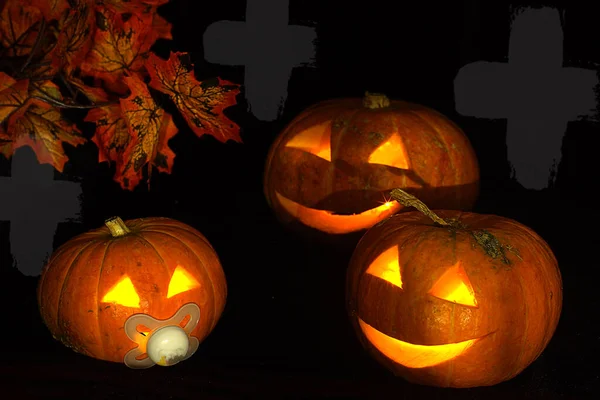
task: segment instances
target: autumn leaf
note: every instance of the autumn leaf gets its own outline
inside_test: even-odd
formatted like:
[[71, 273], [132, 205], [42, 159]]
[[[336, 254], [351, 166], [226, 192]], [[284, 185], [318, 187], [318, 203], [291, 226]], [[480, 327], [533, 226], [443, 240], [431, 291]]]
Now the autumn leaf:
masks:
[[10, 158], [12, 154], [12, 150], [13, 144], [12, 138], [7, 134], [5, 129], [1, 124], [0, 126], [0, 154], [3, 154], [6, 158]]
[[162, 39], [171, 40], [173, 39], [171, 31], [173, 25], [157, 13], [153, 13], [152, 18], [152, 26], [156, 39]]
[[155, 11], [160, 6], [169, 2], [171, 0], [132, 0], [128, 1], [116, 0], [95, 0], [97, 5], [108, 9], [116, 14], [129, 14], [127, 13], [135, 14], [140, 17], [144, 15]]
[[117, 169], [120, 169], [121, 164], [121, 155], [130, 142], [130, 136], [127, 124], [123, 116], [120, 104], [116, 104], [107, 106], [95, 108], [90, 110], [83, 121], [96, 123], [96, 130], [92, 140], [99, 149], [98, 162], [108, 162], [112, 161], [117, 163]]
[[[3, 129], [2, 151], [7, 158], [11, 157], [15, 150], [23, 146], [28, 146], [33, 149], [39, 162], [50, 164], [58, 171], [62, 172], [65, 164], [68, 159], [64, 152], [63, 143], [68, 143], [75, 146], [85, 143], [85, 139], [75, 125], [64, 119], [59, 109], [40, 99], [47, 97], [58, 101], [62, 100], [58, 87], [48, 80], [29, 89], [29, 97], [24, 104], [9, 116]], [[10, 139], [10, 144], [5, 142]]]
[[[80, 78], [73, 76], [68, 78], [68, 82], [73, 89], [75, 89], [85, 96], [92, 104], [97, 104], [106, 103], [110, 101], [117, 100], [116, 96], [111, 96], [101, 87], [95, 87], [87, 85]], [[118, 106], [118, 102], [114, 103]]]
[[52, 64], [60, 67], [68, 77], [83, 62], [93, 44], [92, 37], [95, 27], [96, 20], [94, 10], [90, 5], [88, 1], [82, 0], [78, 0], [75, 5], [62, 15], [57, 24], [57, 34], [56, 45], [52, 53]]
[[151, 24], [146, 23], [143, 19], [135, 15], [124, 21], [122, 16], [115, 14], [107, 9], [102, 9], [96, 13], [96, 20], [97, 28], [95, 32], [93, 45], [88, 55], [81, 65], [81, 69], [84, 74], [101, 79], [111, 87], [119, 87], [119, 84], [124, 76], [143, 73], [144, 63], [150, 49], [156, 40], [156, 35]]
[[25, 56], [29, 54], [36, 40], [38, 34], [39, 24], [42, 19], [42, 14], [38, 8], [29, 5], [25, 5], [19, 0], [8, 0], [3, 8], [0, 12], [0, 45], [5, 48], [0, 55], [9, 57], [20, 56]]
[[[29, 80], [25, 79], [17, 81], [8, 75], [0, 71], [0, 123], [3, 123], [18, 110], [24, 106], [29, 96], [28, 94]], [[8, 158], [10, 156], [5, 154]]]
[[74, 0], [20, 0], [20, 4], [25, 4], [36, 7], [40, 10], [46, 21], [50, 21], [59, 19], [67, 10], [73, 6], [69, 3]]
[[93, 141], [99, 147], [99, 162], [111, 161], [116, 163], [116, 173], [114, 179], [120, 184], [123, 189], [133, 190], [142, 179], [144, 166], [148, 165], [150, 175], [152, 166], [157, 167], [159, 171], [170, 173], [172, 169], [175, 154], [168, 146], [168, 141], [177, 133], [177, 129], [170, 115], [157, 105], [150, 93], [147, 86], [139, 77], [135, 76], [123, 78], [131, 92], [128, 97], [120, 100], [120, 105], [112, 105], [91, 110], [85, 120], [89, 122], [95, 122], [97, 126]]
[[187, 53], [171, 53], [168, 61], [166, 61], [151, 53], [145, 65], [151, 78], [150, 87], [169, 95], [195, 134], [199, 137], [205, 134], [211, 135], [221, 142], [232, 140], [242, 143], [239, 131], [239, 126], [223, 114], [223, 109], [236, 104], [236, 96], [239, 92], [239, 86], [219, 78], [213, 83], [197, 81], [195, 77], [193, 67], [186, 59]]

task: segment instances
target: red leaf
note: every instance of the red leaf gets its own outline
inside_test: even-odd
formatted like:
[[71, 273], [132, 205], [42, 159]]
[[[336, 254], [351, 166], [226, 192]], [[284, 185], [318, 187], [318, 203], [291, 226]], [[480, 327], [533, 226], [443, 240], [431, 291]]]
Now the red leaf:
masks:
[[0, 127], [0, 154], [2, 154], [8, 159], [12, 156], [12, 152], [13, 144], [12, 138], [6, 132], [5, 128], [1, 124]]
[[[20, 109], [24, 106], [29, 96], [28, 94], [29, 80], [26, 79], [17, 81], [8, 75], [0, 71], [0, 124], [6, 121]], [[11, 156], [4, 154], [8, 157]]]
[[23, 4], [27, 4], [35, 7], [39, 9], [46, 20], [47, 21], [58, 19], [71, 7], [68, 0], [27, 0], [25, 1], [21, 0], [20, 3]]
[[168, 145], [168, 141], [177, 133], [177, 129], [172, 120], [171, 116], [155, 103], [145, 83], [137, 76], [123, 78], [125, 82], [131, 90], [131, 94], [126, 98], [121, 100], [120, 105], [113, 105], [91, 110], [85, 120], [97, 123], [97, 128], [93, 140], [99, 148], [99, 162], [111, 161], [116, 163], [115, 181], [119, 182], [123, 189], [133, 190], [141, 181], [143, 174], [143, 167], [148, 164], [149, 176], [151, 172], [151, 165], [155, 166], [162, 172], [171, 173], [173, 163], [175, 155]]
[[25, 5], [19, 0], [8, 0], [4, 7], [0, 13], [0, 45], [7, 49], [5, 55], [10, 57], [17, 56], [25, 56], [29, 54], [36, 40], [38, 34], [39, 24], [42, 18], [42, 14], [39, 9], [33, 6]]
[[52, 53], [52, 64], [62, 68], [67, 76], [71, 74], [84, 60], [93, 44], [92, 37], [95, 27], [96, 20], [94, 10], [88, 2], [80, 0], [76, 4], [63, 14], [58, 22], [57, 32], [57, 41]]
[[156, 12], [158, 6], [168, 3], [170, 0], [132, 0], [128, 1], [118, 0], [96, 0], [97, 5], [102, 8], [107, 8], [112, 12], [118, 14], [125, 14], [129, 13], [134, 14], [140, 17], [150, 12]]
[[82, 72], [88, 75], [101, 79], [110, 87], [119, 88], [118, 92], [124, 92], [125, 87], [122, 83], [122, 77], [139, 73], [143, 73], [144, 63], [150, 48], [156, 40], [156, 35], [151, 25], [138, 16], [134, 15], [124, 22], [122, 16], [111, 12], [105, 8], [96, 12], [97, 28], [95, 32], [93, 46], [81, 66]]
[[178, 53], [170, 53], [170, 59], [166, 61], [151, 53], [146, 63], [146, 67], [151, 78], [149, 85], [153, 88], [169, 95], [195, 134], [200, 137], [204, 134], [208, 134], [223, 142], [230, 140], [242, 143], [239, 131], [240, 127], [223, 114], [223, 109], [236, 104], [236, 96], [239, 92], [239, 85], [217, 78], [216, 83], [201, 82], [196, 80], [192, 65], [185, 60], [187, 53]]
[[157, 13], [153, 14], [152, 25], [156, 39], [163, 39], [172, 40], [172, 35], [171, 30], [173, 25]]
[[57, 86], [48, 81], [40, 84], [34, 89], [30, 88], [31, 96], [27, 102], [10, 116], [3, 134], [12, 140], [11, 146], [3, 145], [3, 153], [12, 155], [15, 150], [23, 146], [28, 146], [33, 149], [40, 163], [50, 164], [61, 173], [68, 158], [64, 152], [63, 143], [68, 143], [75, 146], [85, 143], [85, 138], [81, 136], [75, 125], [64, 119], [59, 109], [39, 99], [46, 97], [61, 101], [60, 93]]

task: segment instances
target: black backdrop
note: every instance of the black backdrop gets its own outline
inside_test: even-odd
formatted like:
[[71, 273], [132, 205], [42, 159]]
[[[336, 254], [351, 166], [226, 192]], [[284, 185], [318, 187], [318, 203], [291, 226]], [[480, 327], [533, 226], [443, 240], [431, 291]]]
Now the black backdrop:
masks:
[[[3, 342], [0, 382], [11, 398], [46, 398], [67, 392], [78, 398], [267, 398], [312, 398], [316, 397], [373, 398], [446, 397], [476, 398], [524, 394], [546, 398], [584, 398], [600, 392], [598, 363], [600, 330], [594, 231], [599, 215], [595, 203], [598, 178], [595, 166], [599, 125], [589, 122], [570, 122], [564, 139], [562, 160], [554, 187], [540, 191], [526, 190], [511, 179], [505, 144], [506, 121], [466, 118], [455, 112], [453, 80], [462, 65], [478, 60], [506, 62], [510, 16], [507, 2], [482, 5], [474, 1], [433, 3], [290, 1], [290, 24], [315, 26], [318, 34], [317, 68], [295, 68], [289, 84], [287, 101], [280, 119], [270, 122], [259, 121], [248, 110], [242, 93], [228, 115], [242, 127], [243, 144], [222, 144], [210, 137], [197, 138], [176, 113], [174, 118], [181, 132], [169, 143], [177, 155], [172, 175], [152, 175], [150, 191], [143, 183], [133, 192], [122, 191], [112, 179], [115, 167], [97, 163], [97, 150], [92, 143], [67, 151], [70, 159], [61, 178], [81, 181], [83, 190], [82, 221], [59, 224], [54, 243], [55, 248], [77, 234], [102, 225], [104, 219], [117, 214], [124, 219], [149, 216], [169, 216], [192, 225], [206, 235], [221, 258], [229, 286], [228, 302], [219, 324], [191, 359], [174, 367], [137, 371], [80, 356], [53, 340], [39, 318], [34, 295], [38, 277], [26, 277], [10, 265], [9, 222], [0, 222], [2, 332]], [[262, 176], [267, 150], [281, 128], [306, 106], [331, 97], [361, 96], [365, 90], [386, 92], [387, 96], [429, 105], [450, 117], [466, 131], [480, 159], [482, 192], [475, 211], [512, 217], [536, 230], [550, 244], [558, 258], [564, 282], [564, 307], [558, 330], [543, 355], [517, 378], [494, 387], [465, 390], [443, 390], [410, 385], [388, 373], [364, 353], [351, 329], [344, 308], [344, 271], [351, 251], [309, 242], [283, 229], [271, 213], [262, 194]], [[155, 51], [164, 58], [170, 50], [190, 52], [199, 80], [216, 76], [243, 84], [244, 67], [212, 65], [203, 60], [202, 35], [207, 26], [218, 20], [244, 20], [245, 1], [205, 2], [173, 0], [160, 11], [173, 25], [174, 41], [157, 43]], [[593, 68], [600, 58], [599, 28], [589, 6], [566, 7], [565, 64]], [[10, 161], [0, 160], [0, 174], [9, 175]]]

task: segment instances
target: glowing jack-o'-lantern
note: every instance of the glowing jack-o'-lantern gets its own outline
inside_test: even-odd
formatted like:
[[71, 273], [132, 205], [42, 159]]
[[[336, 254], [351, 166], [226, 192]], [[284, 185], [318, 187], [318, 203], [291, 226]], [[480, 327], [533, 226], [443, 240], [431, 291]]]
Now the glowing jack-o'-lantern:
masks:
[[469, 210], [478, 196], [479, 169], [477, 160], [469, 141], [462, 131], [446, 117], [427, 107], [402, 101], [391, 101], [384, 95], [367, 93], [364, 99], [342, 99], [326, 101], [310, 107], [290, 122], [271, 147], [264, 174], [264, 189], [267, 200], [277, 216], [283, 223], [290, 223], [329, 235], [341, 235], [365, 230], [400, 210], [403, 206], [389, 199], [389, 191], [396, 187], [405, 188], [436, 207]]
[[396, 374], [412, 382], [434, 386], [457, 387], [489, 386], [509, 379], [517, 375], [540, 355], [552, 337], [558, 322], [562, 305], [562, 281], [555, 257], [547, 244], [532, 230], [513, 220], [497, 216], [445, 210], [433, 212], [414, 197], [394, 189], [390, 196], [406, 206], [416, 206], [421, 212], [411, 211], [396, 215], [368, 230], [358, 244], [350, 262], [347, 278], [347, 302], [350, 318], [363, 345], [374, 358]]
[[42, 318], [54, 337], [77, 352], [98, 359], [122, 363], [132, 368], [147, 368], [157, 364], [163, 366], [173, 365], [193, 355], [202, 341], [212, 330], [219, 319], [224, 307], [227, 295], [226, 280], [217, 255], [205, 237], [192, 227], [169, 218], [144, 218], [123, 222], [119, 217], [108, 219], [104, 227], [79, 235], [64, 244], [54, 252], [42, 273], [38, 287], [38, 302]]

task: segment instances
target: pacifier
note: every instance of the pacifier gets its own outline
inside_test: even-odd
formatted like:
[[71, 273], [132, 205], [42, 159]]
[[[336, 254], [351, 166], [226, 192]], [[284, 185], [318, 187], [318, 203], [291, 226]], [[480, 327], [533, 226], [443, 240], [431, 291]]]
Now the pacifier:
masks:
[[[171, 318], [164, 320], [158, 320], [146, 314], [134, 314], [127, 319], [124, 325], [124, 329], [129, 339], [139, 345], [125, 354], [123, 361], [125, 365], [133, 369], [140, 369], [149, 368], [156, 364], [162, 366], [172, 366], [192, 356], [199, 346], [199, 339], [189, 336], [199, 322], [200, 316], [200, 308], [194, 303], [186, 303]], [[143, 326], [149, 329], [149, 333], [139, 331], [137, 326]], [[179, 325], [189, 315], [189, 319], [183, 328]]]

